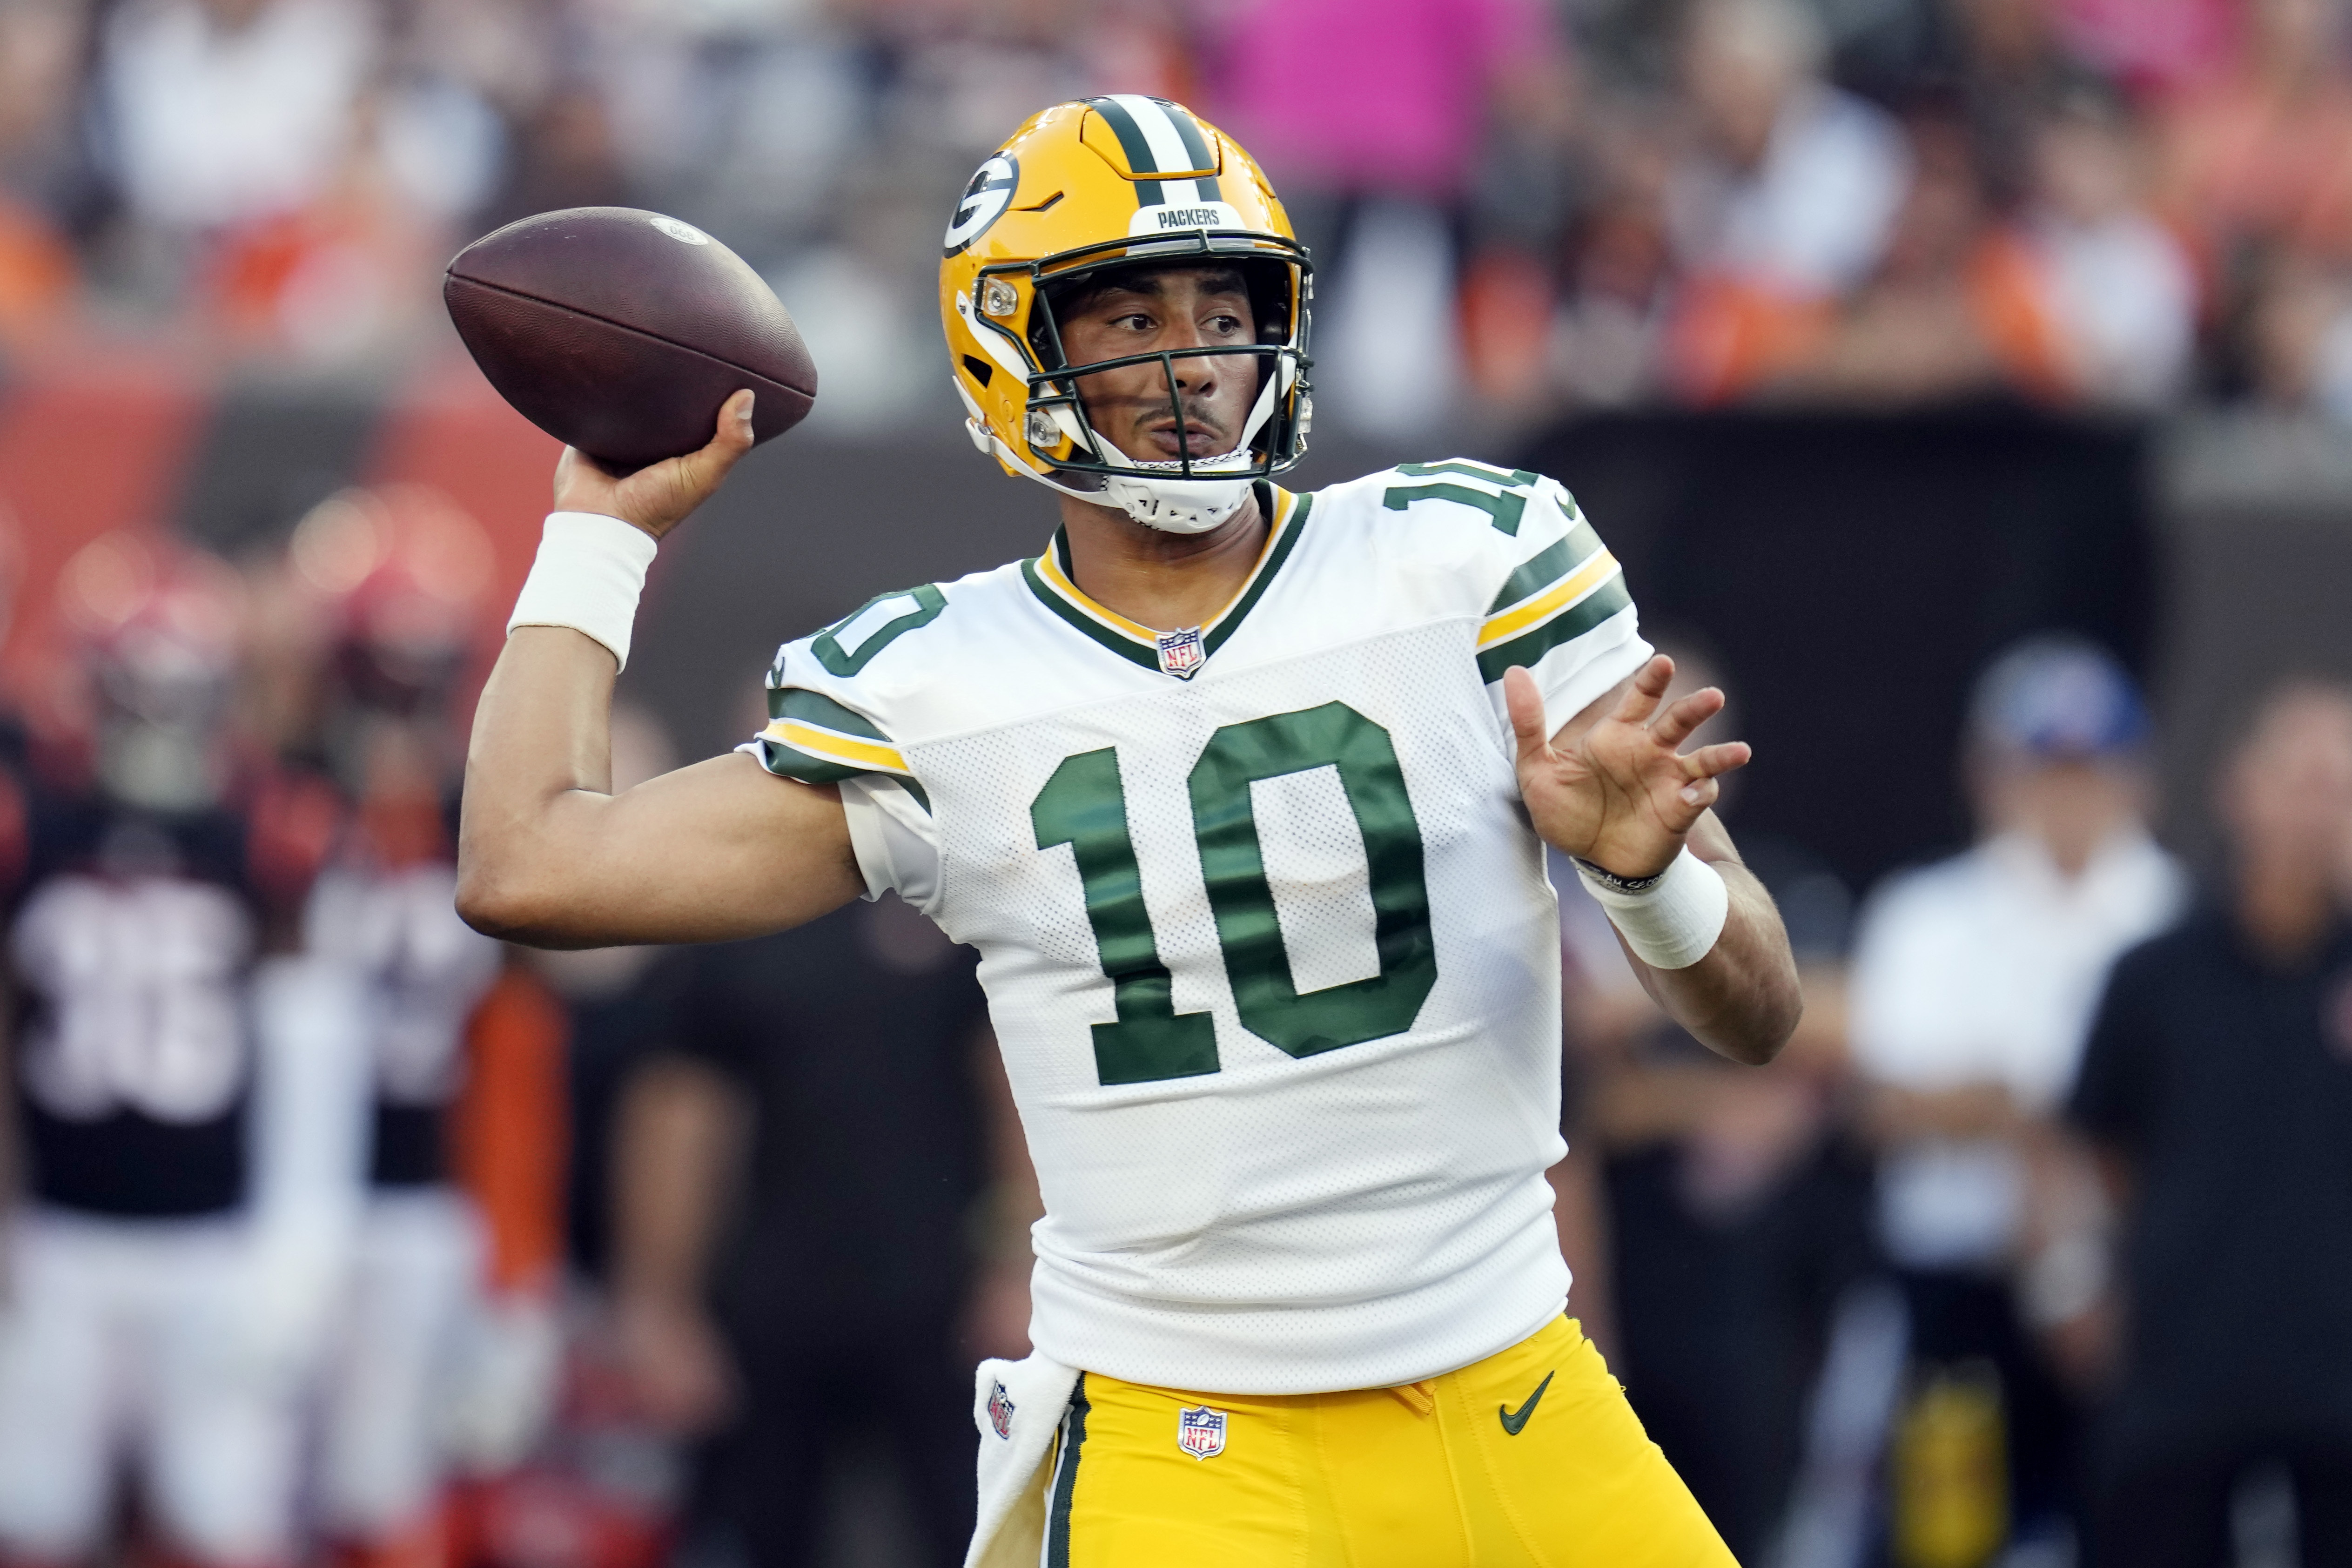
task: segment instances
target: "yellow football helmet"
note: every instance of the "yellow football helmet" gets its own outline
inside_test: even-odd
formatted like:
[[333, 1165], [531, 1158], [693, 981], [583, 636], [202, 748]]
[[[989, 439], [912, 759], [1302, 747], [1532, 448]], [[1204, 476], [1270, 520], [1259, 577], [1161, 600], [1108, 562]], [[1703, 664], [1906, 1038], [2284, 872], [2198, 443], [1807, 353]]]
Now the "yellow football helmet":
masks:
[[[1062, 103], [1036, 114], [981, 166], [960, 200], [946, 234], [940, 294], [952, 373], [974, 443], [1013, 472], [1081, 499], [1122, 508], [1140, 523], [1183, 533], [1213, 528], [1240, 507], [1253, 483], [1292, 468], [1304, 451], [1312, 412], [1307, 370], [1312, 265], [1260, 168], [1234, 141], [1168, 100], [1120, 94]], [[1171, 350], [1070, 366], [1065, 359], [1052, 306], [1064, 286], [1094, 271], [1138, 264], [1179, 265], [1194, 257], [1237, 266], [1247, 283], [1258, 333], [1255, 346]], [[1077, 394], [1076, 374], [1156, 360], [1167, 375], [1171, 406], [1178, 402], [1174, 360], [1210, 354], [1252, 354], [1258, 360], [1259, 392], [1236, 451], [1212, 458], [1139, 460], [1093, 433]]]

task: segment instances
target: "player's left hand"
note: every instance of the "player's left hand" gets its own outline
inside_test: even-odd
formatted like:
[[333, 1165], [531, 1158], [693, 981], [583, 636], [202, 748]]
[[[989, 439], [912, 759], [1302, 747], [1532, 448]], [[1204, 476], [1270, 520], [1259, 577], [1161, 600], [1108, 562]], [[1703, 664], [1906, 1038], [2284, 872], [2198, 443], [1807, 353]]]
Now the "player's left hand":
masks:
[[1505, 694], [1517, 743], [1517, 768], [1521, 793], [1539, 835], [1553, 847], [1626, 879], [1640, 879], [1660, 872], [1677, 857], [1690, 830], [1717, 798], [1720, 775], [1746, 764], [1752, 753], [1746, 742], [1721, 742], [1684, 754], [1678, 749], [1696, 729], [1720, 711], [1726, 698], [1717, 688], [1703, 689], [1660, 709], [1675, 671], [1670, 658], [1655, 656], [1634, 677], [1612, 710], [1589, 725], [1547, 735], [1543, 700], [1533, 677], [1522, 667], [1506, 671]]

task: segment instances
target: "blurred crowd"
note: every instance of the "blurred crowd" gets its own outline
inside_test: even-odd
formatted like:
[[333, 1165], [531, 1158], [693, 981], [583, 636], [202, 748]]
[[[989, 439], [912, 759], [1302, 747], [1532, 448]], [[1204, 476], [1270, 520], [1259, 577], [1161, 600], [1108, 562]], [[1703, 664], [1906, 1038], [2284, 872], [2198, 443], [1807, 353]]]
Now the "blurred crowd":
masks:
[[1234, 132], [1262, 159], [1323, 267], [1319, 344], [1334, 419], [1379, 432], [1412, 430], [1466, 403], [1507, 422], [1592, 406], [1795, 403], [1880, 405], [2001, 397], [2061, 407], [2153, 409], [2191, 399], [2248, 400], [2352, 418], [2352, 56], [2340, 0], [5, 0], [0, 6], [0, 342], [115, 332], [219, 360], [365, 366], [446, 348], [431, 288], [457, 246], [519, 216], [569, 205], [637, 204], [690, 218], [750, 258], [797, 312], [827, 379], [821, 421], [888, 426], [946, 405], [931, 323], [935, 234], [971, 168], [1037, 106], [1093, 91], [1141, 91], [1183, 100]]

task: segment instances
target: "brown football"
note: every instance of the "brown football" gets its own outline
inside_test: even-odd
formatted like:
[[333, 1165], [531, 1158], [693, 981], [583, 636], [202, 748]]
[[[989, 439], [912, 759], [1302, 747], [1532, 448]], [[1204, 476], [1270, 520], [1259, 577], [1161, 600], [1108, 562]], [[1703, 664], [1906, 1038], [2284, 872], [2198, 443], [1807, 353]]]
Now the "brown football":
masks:
[[635, 208], [587, 207], [545, 213], [508, 225], [462, 249], [446, 269], [444, 299], [459, 335], [491, 384], [536, 426], [621, 471], [700, 448], [711, 438], [720, 405], [739, 387], [754, 389], [754, 439], [763, 442], [790, 429], [809, 413], [818, 384], [814, 366], [790, 314], [759, 274], [724, 245], [681, 221]]

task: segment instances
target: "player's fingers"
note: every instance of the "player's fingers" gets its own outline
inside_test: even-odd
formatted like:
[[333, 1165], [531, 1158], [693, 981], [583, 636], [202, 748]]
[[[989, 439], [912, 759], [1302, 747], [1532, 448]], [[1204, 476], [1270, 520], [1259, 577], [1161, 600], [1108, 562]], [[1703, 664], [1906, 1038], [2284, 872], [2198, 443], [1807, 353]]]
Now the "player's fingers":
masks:
[[1657, 707], [1673, 678], [1675, 668], [1672, 658], [1664, 655], [1655, 655], [1635, 675], [1620, 701], [1612, 718], [1618, 721], [1634, 724], [1645, 724]]
[[1503, 682], [1507, 713], [1512, 726], [1520, 760], [1525, 761], [1541, 754], [1547, 746], [1544, 703], [1533, 677], [1525, 668], [1515, 666], [1506, 670]]
[[1707, 781], [1746, 765], [1752, 758], [1752, 750], [1746, 742], [1731, 742], [1703, 747], [1680, 758], [1685, 775], [1696, 783]]
[[1668, 706], [1651, 726], [1653, 733], [1660, 743], [1670, 749], [1678, 749], [1693, 731], [1722, 710], [1727, 699], [1718, 689], [1708, 688], [1687, 695]]

